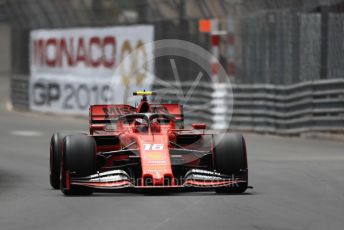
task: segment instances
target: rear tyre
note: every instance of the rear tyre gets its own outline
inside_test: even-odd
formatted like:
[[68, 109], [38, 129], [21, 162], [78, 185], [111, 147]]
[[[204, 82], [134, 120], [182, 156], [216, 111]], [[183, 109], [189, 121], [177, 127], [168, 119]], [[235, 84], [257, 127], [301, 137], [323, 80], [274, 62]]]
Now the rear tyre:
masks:
[[240, 182], [229, 187], [225, 187], [217, 188], [216, 191], [218, 193], [241, 193], [245, 192], [248, 186], [247, 179], [248, 179], [247, 166], [247, 159], [246, 146], [244, 138], [241, 134], [233, 133], [227, 133], [216, 136], [214, 154], [215, 152], [215, 167], [216, 171], [230, 176], [239, 177], [243, 178], [247, 182]]
[[85, 187], [70, 185], [72, 186], [67, 185], [69, 178], [67, 178], [67, 172], [73, 177], [81, 177], [88, 176], [95, 173], [96, 142], [92, 137], [83, 135], [73, 135], [69, 136], [66, 136], [63, 141], [63, 153], [61, 163], [61, 191], [66, 195], [89, 195], [93, 193], [93, 189]]
[[67, 133], [57, 132], [56, 134], [55, 132], [51, 138], [50, 145], [50, 185], [55, 189], [59, 189], [60, 187], [60, 162], [61, 162], [63, 138], [67, 135], [69, 135]]

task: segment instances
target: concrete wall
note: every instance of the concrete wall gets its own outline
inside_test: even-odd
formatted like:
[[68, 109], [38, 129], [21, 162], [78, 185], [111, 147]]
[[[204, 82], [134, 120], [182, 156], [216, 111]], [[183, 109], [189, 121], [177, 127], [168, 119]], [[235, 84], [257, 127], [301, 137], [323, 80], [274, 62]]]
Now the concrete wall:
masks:
[[0, 77], [2, 76], [6, 76], [10, 72], [11, 64], [11, 51], [10, 53], [11, 47], [11, 39], [10, 26], [7, 24], [0, 24]]

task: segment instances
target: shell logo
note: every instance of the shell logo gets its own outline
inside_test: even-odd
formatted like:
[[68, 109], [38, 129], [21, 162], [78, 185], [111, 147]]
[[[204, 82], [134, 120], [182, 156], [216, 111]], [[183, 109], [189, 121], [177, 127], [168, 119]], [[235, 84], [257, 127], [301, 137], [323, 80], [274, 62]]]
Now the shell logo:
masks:
[[164, 160], [164, 155], [158, 152], [152, 152], [144, 154], [146, 155], [146, 159], [153, 160]]

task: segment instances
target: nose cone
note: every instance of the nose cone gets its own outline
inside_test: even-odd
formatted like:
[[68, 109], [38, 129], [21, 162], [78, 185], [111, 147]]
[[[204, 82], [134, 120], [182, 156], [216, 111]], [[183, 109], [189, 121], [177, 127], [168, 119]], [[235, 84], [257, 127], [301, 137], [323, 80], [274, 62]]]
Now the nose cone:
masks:
[[154, 185], [164, 185], [164, 178], [167, 177], [172, 178], [172, 173], [168, 143], [168, 136], [165, 134], [160, 134], [158, 135], [141, 135], [138, 141], [140, 149], [140, 153], [142, 170], [142, 180], [144, 184], [145, 178], [151, 178], [151, 183], [154, 187]]
[[164, 181], [164, 174], [163, 174], [159, 171], [157, 171], [153, 173], [153, 185], [163, 185]]

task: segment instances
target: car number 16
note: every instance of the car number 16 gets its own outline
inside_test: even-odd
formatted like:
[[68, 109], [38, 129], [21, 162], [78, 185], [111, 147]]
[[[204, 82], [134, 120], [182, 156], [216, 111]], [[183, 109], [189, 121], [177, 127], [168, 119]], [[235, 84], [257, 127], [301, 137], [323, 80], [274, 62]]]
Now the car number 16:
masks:
[[164, 145], [162, 144], [143, 144], [144, 148], [144, 150], [148, 151], [151, 150], [162, 150], [164, 149]]

